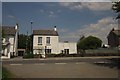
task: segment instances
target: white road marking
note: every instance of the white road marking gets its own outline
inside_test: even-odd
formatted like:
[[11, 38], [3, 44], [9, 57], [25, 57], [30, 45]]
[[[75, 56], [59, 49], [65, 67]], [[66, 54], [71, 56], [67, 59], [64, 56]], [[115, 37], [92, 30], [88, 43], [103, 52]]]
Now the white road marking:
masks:
[[85, 62], [76, 62], [76, 64], [85, 64]]
[[105, 63], [111, 63], [109, 62], [100, 61], [98, 62], [93, 62], [96, 63], [102, 63], [100, 64]]
[[33, 64], [36, 65], [45, 65], [45, 63], [35, 63], [37, 64]]
[[68, 64], [66, 63], [54, 63], [57, 64]]
[[22, 64], [9, 64], [12, 65], [24, 65]]

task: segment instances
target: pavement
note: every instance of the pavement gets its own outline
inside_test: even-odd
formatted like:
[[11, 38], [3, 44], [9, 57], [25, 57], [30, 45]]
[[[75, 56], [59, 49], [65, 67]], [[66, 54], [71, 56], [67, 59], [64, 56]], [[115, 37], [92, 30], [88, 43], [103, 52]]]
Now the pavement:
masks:
[[14, 61], [21, 60], [62, 60], [75, 59], [101, 59], [108, 58], [106, 59], [115, 58], [120, 58], [119, 56], [97, 56], [93, 57], [57, 57], [45, 58], [46, 59], [42, 58], [34, 58], [24, 59], [21, 57], [17, 57], [9, 59], [2, 59], [2, 61], [11, 60], [16, 60]]

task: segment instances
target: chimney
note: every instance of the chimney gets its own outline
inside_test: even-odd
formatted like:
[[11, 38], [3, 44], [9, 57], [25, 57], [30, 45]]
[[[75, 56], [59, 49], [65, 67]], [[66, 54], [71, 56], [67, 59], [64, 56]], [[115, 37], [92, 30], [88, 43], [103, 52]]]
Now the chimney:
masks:
[[57, 29], [55, 25], [54, 27], [54, 31], [57, 31]]
[[114, 31], [114, 28], [111, 30]]
[[17, 31], [18, 27], [18, 23], [17, 22], [15, 28]]

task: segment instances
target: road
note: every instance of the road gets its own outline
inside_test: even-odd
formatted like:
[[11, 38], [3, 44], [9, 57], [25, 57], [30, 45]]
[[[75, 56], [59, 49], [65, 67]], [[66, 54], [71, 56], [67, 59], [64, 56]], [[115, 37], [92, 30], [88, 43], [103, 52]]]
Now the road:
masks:
[[[14, 77], [21, 78], [117, 78], [118, 76], [118, 70], [117, 66], [113, 66], [114, 65], [110, 58], [53, 58], [50, 58], [46, 59], [31, 59], [33, 60], [25, 59], [7, 60], [3, 60], [3, 66], [7, 68], [11, 72], [17, 76]], [[107, 67], [106, 65], [107, 63]], [[111, 65], [108, 65], [109, 64]], [[112, 65], [112, 68], [111, 66]]]

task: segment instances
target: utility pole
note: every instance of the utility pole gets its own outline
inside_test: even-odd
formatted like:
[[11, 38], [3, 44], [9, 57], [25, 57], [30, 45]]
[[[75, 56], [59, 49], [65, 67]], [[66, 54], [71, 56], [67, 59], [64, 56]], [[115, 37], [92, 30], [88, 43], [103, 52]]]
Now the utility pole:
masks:
[[31, 30], [30, 41], [30, 53], [32, 53], [32, 27], [33, 21], [30, 21], [31, 25]]
[[26, 53], [28, 53], [28, 29], [27, 31], [26, 42]]

